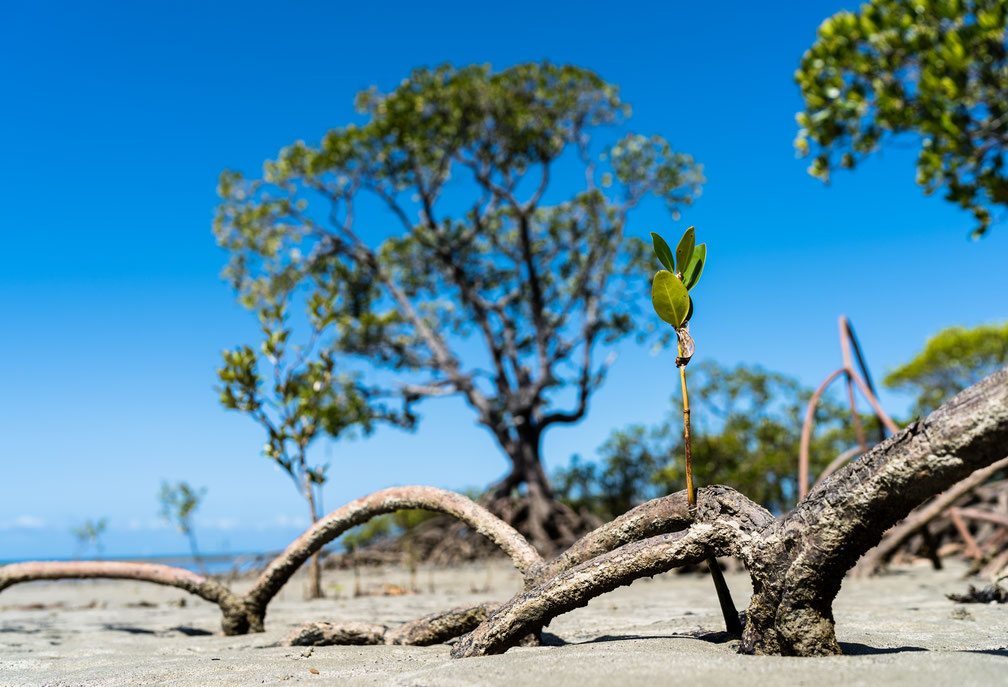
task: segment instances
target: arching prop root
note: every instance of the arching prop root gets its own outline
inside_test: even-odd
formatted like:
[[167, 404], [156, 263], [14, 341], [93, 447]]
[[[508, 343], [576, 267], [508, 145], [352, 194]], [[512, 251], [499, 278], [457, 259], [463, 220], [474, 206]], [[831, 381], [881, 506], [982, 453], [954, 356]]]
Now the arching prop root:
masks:
[[892, 555], [917, 532], [944, 512], [959, 499], [1001, 471], [1008, 469], [1008, 456], [985, 467], [977, 470], [961, 481], [911, 513], [901, 522], [886, 533], [878, 545], [864, 556], [857, 564], [855, 572], [862, 575], [874, 573], [881, 569]]
[[117, 579], [141, 581], [179, 588], [219, 606], [222, 613], [222, 627], [225, 634], [243, 634], [250, 630], [261, 631], [262, 626], [250, 627], [245, 601], [220, 583], [182, 568], [157, 564], [114, 561], [34, 561], [0, 566], [0, 591], [17, 583], [41, 580], [74, 579]]
[[280, 646], [313, 646], [378, 644], [426, 646], [441, 643], [471, 631], [486, 619], [501, 604], [493, 602], [485, 602], [471, 606], [463, 606], [432, 614], [393, 628], [387, 626], [363, 623], [341, 623], [319, 622], [306, 623], [296, 628], [280, 642]]

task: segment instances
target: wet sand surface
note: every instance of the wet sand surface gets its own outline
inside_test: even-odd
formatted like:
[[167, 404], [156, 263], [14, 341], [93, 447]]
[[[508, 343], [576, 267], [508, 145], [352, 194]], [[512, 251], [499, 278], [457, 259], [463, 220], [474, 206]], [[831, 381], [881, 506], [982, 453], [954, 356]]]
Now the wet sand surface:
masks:
[[[377, 622], [392, 625], [452, 606], [510, 597], [519, 587], [519, 577], [503, 561], [444, 569], [421, 569], [412, 582], [407, 571], [395, 568], [364, 571], [361, 586], [376, 595], [354, 597], [354, 576], [349, 572], [327, 572], [324, 580], [329, 599], [303, 601], [304, 578], [295, 577], [269, 607], [265, 633], [231, 637], [221, 635], [218, 607], [175, 589], [126, 581], [74, 581], [25, 583], [0, 592], [0, 685], [268, 685], [301, 682], [324, 685], [568, 685], [577, 686], [717, 684], [754, 685], [957, 685], [1008, 685], [1008, 605], [955, 604], [944, 594], [966, 591], [965, 567], [951, 562], [942, 572], [925, 565], [899, 569], [880, 578], [846, 580], [835, 605], [837, 635], [846, 655], [826, 658], [751, 657], [735, 654], [737, 643], [724, 635], [711, 580], [700, 574], [667, 574], [638, 582], [593, 600], [588, 606], [555, 619], [545, 633], [545, 646], [513, 649], [500, 656], [452, 660], [447, 647], [362, 646], [305, 648], [272, 646], [297, 624], [310, 620]], [[738, 607], [744, 609], [751, 590], [745, 573], [726, 575]], [[406, 595], [381, 595], [413, 584], [420, 592]], [[238, 590], [250, 582], [234, 583]]]

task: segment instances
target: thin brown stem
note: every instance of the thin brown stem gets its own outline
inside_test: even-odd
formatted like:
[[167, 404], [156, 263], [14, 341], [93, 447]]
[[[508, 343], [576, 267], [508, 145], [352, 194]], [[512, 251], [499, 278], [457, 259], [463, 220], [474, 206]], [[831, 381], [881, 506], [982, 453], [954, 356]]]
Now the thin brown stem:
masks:
[[[696, 505], [696, 497], [692, 474], [690, 423], [690, 413], [688, 392], [685, 373], [688, 358], [684, 358], [684, 350], [681, 341], [678, 345], [679, 367], [682, 391], [683, 414], [684, 420], [684, 447], [688, 502], [692, 511]], [[720, 606], [725, 622], [727, 632], [737, 636], [741, 636], [742, 626], [728, 587], [715, 556], [711, 556], [706, 559], [714, 583]]]
[[[685, 373], [685, 362], [679, 368], [681, 381], [684, 427], [684, 446], [685, 462], [686, 484], [688, 500], [691, 507], [696, 506], [695, 490], [692, 477], [691, 444], [690, 429], [690, 413], [688, 392]], [[684, 353], [681, 343], [678, 347], [678, 354], [681, 358]]]

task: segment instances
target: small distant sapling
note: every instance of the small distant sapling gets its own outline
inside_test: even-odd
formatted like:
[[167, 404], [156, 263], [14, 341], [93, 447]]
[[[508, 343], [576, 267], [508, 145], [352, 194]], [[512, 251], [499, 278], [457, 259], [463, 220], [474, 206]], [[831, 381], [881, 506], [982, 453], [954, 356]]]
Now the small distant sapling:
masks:
[[188, 539], [193, 559], [202, 574], [207, 575], [202, 558], [199, 554], [192, 520], [193, 516], [206, 492], [206, 488], [194, 489], [186, 482], [178, 482], [174, 487], [166, 481], [162, 481], [159, 500], [161, 506], [160, 515], [165, 521], [176, 526]]
[[105, 517], [96, 521], [87, 519], [80, 528], [72, 528], [71, 533], [78, 539], [78, 545], [77, 558], [92, 545], [95, 548], [96, 558], [100, 558], [103, 548], [100, 538], [105, 530], [108, 522]]
[[[695, 350], [695, 344], [689, 333], [689, 323], [694, 311], [694, 304], [689, 293], [696, 285], [703, 270], [706, 258], [706, 244], [695, 245], [695, 227], [689, 227], [678, 244], [674, 254], [661, 236], [652, 231], [651, 235], [655, 254], [666, 269], [657, 272], [652, 283], [652, 298], [654, 309], [661, 319], [672, 325], [676, 333], [678, 354], [676, 360], [681, 382], [684, 425], [684, 447], [687, 496], [692, 509], [697, 503], [692, 473], [690, 427], [690, 412], [685, 370]], [[716, 588], [727, 631], [735, 635], [741, 635], [742, 627], [728, 588], [716, 560], [712, 556], [707, 562]]]

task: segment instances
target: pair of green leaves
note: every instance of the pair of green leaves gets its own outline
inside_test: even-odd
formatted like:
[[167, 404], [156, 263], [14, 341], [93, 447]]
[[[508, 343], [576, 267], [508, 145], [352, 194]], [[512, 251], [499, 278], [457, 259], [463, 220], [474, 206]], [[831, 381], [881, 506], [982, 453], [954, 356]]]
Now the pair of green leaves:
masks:
[[[703, 270], [706, 254], [706, 244], [695, 245], [695, 228], [691, 227], [686, 230], [677, 247], [674, 255], [668, 245], [659, 234], [651, 233], [655, 253], [665, 269], [656, 273], [652, 288], [652, 299], [656, 314], [677, 329], [684, 326], [693, 315], [693, 304], [688, 292], [696, 285]], [[675, 271], [678, 263], [679, 270]]]

